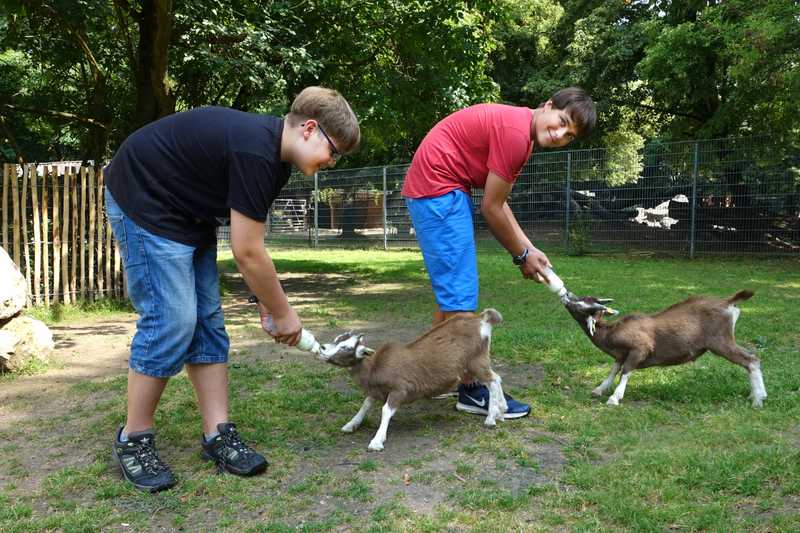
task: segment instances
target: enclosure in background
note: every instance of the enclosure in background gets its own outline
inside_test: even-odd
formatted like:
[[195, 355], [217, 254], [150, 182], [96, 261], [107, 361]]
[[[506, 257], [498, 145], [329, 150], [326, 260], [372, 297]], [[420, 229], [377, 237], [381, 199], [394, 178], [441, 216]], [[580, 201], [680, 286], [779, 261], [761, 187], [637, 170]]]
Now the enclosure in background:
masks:
[[[529, 159], [514, 186], [509, 205], [533, 242], [563, 247], [569, 253], [627, 250], [653, 251], [691, 256], [703, 254], [756, 254], [800, 257], [800, 154], [765, 136], [701, 141], [650, 144], [639, 151], [606, 151], [602, 149], [538, 152]], [[75, 162], [4, 165], [0, 214], [2, 244], [27, 279], [31, 304], [81, 301], [106, 296], [125, 297], [124, 269], [103, 209], [103, 173]], [[267, 221], [266, 242], [300, 246], [408, 247], [417, 245], [400, 190], [408, 164], [320, 172], [314, 177], [293, 176], [271, 208]], [[473, 191], [477, 238], [492, 239], [480, 214], [481, 189]], [[219, 247], [229, 247], [228, 227], [218, 229]]]
[[[768, 137], [753, 137], [650, 144], [636, 152], [612, 152], [598, 149], [535, 152], [523, 168], [508, 202], [519, 222], [533, 242], [563, 246], [570, 254], [594, 251], [637, 250], [682, 254], [692, 257], [699, 254], [757, 254], [800, 255], [800, 155]], [[322, 171], [312, 178], [294, 174], [272, 207], [267, 224], [267, 241], [302, 246], [375, 246], [385, 248], [415, 246], [415, 237], [400, 191], [408, 165]], [[480, 212], [482, 189], [473, 191], [476, 233], [479, 239], [491, 238]], [[228, 246], [227, 228], [219, 228], [219, 246]]]

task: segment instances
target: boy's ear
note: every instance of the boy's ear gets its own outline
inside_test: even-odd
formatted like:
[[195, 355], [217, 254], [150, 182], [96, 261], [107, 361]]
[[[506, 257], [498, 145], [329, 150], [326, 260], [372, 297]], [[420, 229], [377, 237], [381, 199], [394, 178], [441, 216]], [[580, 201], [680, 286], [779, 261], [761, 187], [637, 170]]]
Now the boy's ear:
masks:
[[306, 139], [312, 134], [317, 127], [317, 121], [314, 119], [307, 119], [300, 123], [301, 132]]

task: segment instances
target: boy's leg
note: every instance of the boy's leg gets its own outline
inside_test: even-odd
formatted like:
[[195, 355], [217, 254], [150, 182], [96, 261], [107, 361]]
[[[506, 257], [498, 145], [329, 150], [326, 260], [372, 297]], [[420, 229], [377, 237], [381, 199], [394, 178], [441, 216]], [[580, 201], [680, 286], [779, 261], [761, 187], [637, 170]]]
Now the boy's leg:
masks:
[[201, 439], [204, 458], [215, 461], [220, 470], [239, 475], [252, 475], [262, 472], [267, 466], [266, 459], [244, 443], [228, 417], [228, 368], [229, 338], [225, 330], [219, 286], [219, 276], [216, 264], [216, 247], [211, 247], [197, 250], [194, 260], [194, 274], [197, 303], [197, 323], [186, 361], [186, 368], [195, 390], [203, 419], [204, 433]]
[[203, 430], [205, 435], [211, 435], [217, 431], [217, 425], [228, 421], [228, 371], [227, 364], [222, 363], [218, 364], [186, 364], [187, 373], [194, 387], [203, 420]]
[[[477, 262], [472, 215], [473, 208], [470, 196], [462, 191], [454, 191], [440, 197], [427, 199], [408, 199], [407, 204], [438, 306], [434, 319], [434, 325], [460, 312], [475, 312], [478, 304], [478, 285]], [[459, 385], [456, 408], [461, 411], [484, 415], [488, 415], [489, 392], [487, 386], [477, 383], [469, 384], [463, 383]], [[530, 413], [530, 407], [505, 395], [509, 408], [505, 418], [520, 418]]]
[[419, 199], [407, 199], [407, 205], [438, 307], [434, 317], [435, 322], [443, 320], [448, 316], [460, 312], [473, 312], [477, 309], [478, 299], [478, 282], [476, 248], [474, 238], [472, 204], [470, 196], [462, 191], [456, 190], [438, 197]]
[[120, 427], [114, 445], [114, 456], [127, 480], [141, 490], [156, 491], [171, 487], [176, 480], [167, 465], [161, 461], [156, 451], [153, 424], [154, 412], [169, 377], [179, 372], [193, 335], [196, 321], [194, 282], [192, 262], [195, 248], [156, 236], [138, 226], [119, 209], [110, 193], [106, 191], [106, 209], [113, 232], [117, 240], [127, 275], [129, 297], [139, 315], [136, 332], [132, 341], [129, 361], [128, 408], [125, 430]]
[[197, 322], [193, 338], [188, 350], [186, 369], [193, 384], [202, 416], [204, 433], [209, 436], [217, 431], [217, 425], [228, 421], [228, 372], [227, 365], [229, 350], [229, 339], [224, 324], [219, 283], [219, 275], [216, 263], [216, 248], [212, 246], [197, 250], [194, 259], [194, 268], [195, 290], [197, 301]]
[[128, 373], [127, 396], [127, 417], [124, 429], [125, 434], [146, 430], [154, 427], [154, 416], [155, 410], [168, 380], [167, 378], [157, 378], [138, 373], [129, 367]]

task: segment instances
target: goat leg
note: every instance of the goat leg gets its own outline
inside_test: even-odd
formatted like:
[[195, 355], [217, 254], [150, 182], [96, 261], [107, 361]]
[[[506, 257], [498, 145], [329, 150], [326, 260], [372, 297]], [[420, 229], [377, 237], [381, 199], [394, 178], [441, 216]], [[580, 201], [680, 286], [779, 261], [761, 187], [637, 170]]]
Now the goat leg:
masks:
[[361, 424], [367, 413], [372, 406], [374, 401], [372, 397], [368, 396], [364, 400], [362, 406], [354, 417], [346, 424], [341, 429], [342, 432], [350, 433], [355, 431]]
[[489, 392], [489, 398], [488, 413], [484, 423], [488, 427], [494, 427], [497, 419], [503, 420], [505, 412], [509, 409], [502, 389], [500, 376], [491, 370], [491, 379], [487, 385]]
[[763, 407], [763, 401], [767, 396], [760, 366], [760, 363], [757, 359], [749, 365], [748, 368], [751, 386], [751, 393], [749, 397], [752, 401], [752, 407]]
[[389, 423], [393, 415], [396, 413], [397, 409], [391, 406], [388, 399], [382, 408], [382, 413], [380, 425], [378, 430], [368, 446], [368, 449], [372, 451], [380, 451], [384, 449], [384, 444], [386, 440], [387, 432]]
[[592, 390], [592, 396], [599, 397], [606, 393], [611, 387], [616, 376], [619, 372], [622, 366], [619, 362], [615, 361], [612, 367], [612, 369], [607, 378], [598, 386]]
[[612, 406], [617, 406], [624, 396], [625, 391], [628, 379], [632, 371], [627, 371], [627, 372], [623, 370], [620, 381], [615, 390], [613, 394], [609, 397], [607, 401], [607, 405]]
[[760, 360], [754, 355], [740, 346], [738, 346], [732, 338], [709, 348], [712, 352], [744, 368], [748, 371], [751, 388], [751, 392], [749, 396], [752, 402], [752, 407], [762, 407], [763, 401], [767, 396], [760, 366]]

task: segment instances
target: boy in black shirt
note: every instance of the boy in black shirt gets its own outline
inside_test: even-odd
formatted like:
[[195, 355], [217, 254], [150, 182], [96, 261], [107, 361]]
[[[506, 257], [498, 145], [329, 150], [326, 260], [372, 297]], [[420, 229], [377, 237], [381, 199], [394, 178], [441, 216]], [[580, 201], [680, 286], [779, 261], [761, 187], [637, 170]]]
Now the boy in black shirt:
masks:
[[200, 108], [167, 116], [134, 132], [120, 147], [107, 169], [106, 210], [126, 268], [129, 297], [140, 316], [131, 346], [128, 379], [127, 423], [118, 430], [113, 453], [126, 479], [140, 489], [153, 492], [171, 487], [176, 481], [168, 466], [159, 459], [154, 444], [154, 412], [168, 379], [185, 367], [196, 392], [204, 428], [202, 443], [204, 458], [214, 460], [222, 471], [249, 476], [264, 471], [268, 462], [243, 442], [228, 417], [227, 364], [229, 341], [224, 326], [216, 265], [215, 228], [230, 219], [231, 248], [238, 267], [251, 291], [258, 297], [263, 311], [272, 314], [275, 340], [291, 345], [297, 344], [302, 327], [279, 282], [275, 268], [263, 245], [267, 211], [288, 179], [292, 164], [307, 176], [336, 163], [340, 156], [357, 148], [361, 136], [357, 120], [346, 100], [334, 90], [309, 86], [298, 95], [285, 119], [216, 107]]

